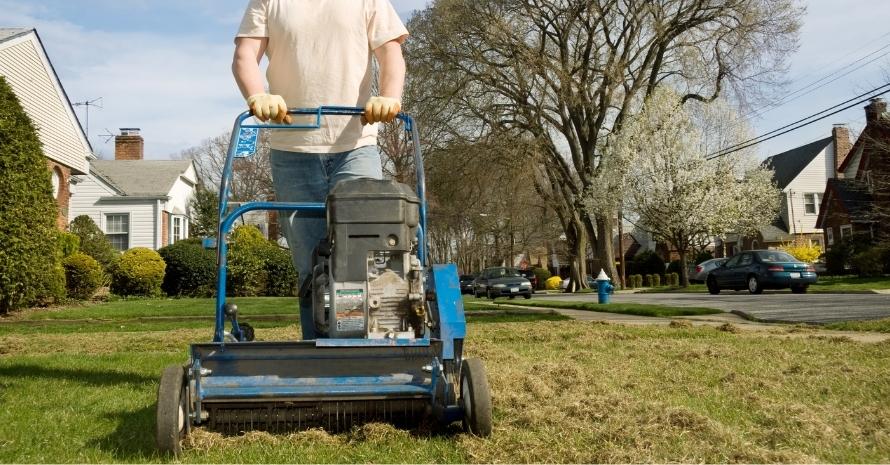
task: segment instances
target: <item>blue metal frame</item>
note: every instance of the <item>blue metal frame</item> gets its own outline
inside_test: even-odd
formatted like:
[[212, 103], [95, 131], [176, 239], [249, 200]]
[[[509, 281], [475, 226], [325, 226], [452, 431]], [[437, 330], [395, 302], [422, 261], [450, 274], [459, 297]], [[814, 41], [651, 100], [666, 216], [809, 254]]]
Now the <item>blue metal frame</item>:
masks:
[[[314, 122], [307, 124], [282, 125], [278, 124], [244, 124], [252, 115], [249, 111], [239, 115], [235, 122], [221, 179], [219, 195], [219, 216], [220, 220], [217, 237], [217, 265], [218, 271], [215, 328], [213, 342], [224, 342], [225, 318], [227, 259], [228, 245], [225, 239], [237, 219], [246, 212], [257, 210], [271, 210], [303, 213], [311, 217], [325, 217], [326, 209], [324, 203], [252, 202], [242, 204], [231, 212], [228, 212], [233, 172], [233, 163], [236, 156], [238, 138], [242, 128], [292, 130], [308, 130], [321, 128], [323, 116], [362, 116], [364, 109], [356, 107], [323, 106], [312, 109], [291, 109], [288, 114], [316, 116]], [[401, 112], [396, 118], [402, 121], [413, 142], [417, 182], [417, 194], [420, 200], [420, 219], [418, 235], [419, 242], [418, 255], [422, 265], [427, 266], [427, 245], [426, 241], [427, 219], [427, 208], [423, 162], [419, 141], [419, 133], [412, 117]], [[239, 332], [236, 322], [232, 332]]]

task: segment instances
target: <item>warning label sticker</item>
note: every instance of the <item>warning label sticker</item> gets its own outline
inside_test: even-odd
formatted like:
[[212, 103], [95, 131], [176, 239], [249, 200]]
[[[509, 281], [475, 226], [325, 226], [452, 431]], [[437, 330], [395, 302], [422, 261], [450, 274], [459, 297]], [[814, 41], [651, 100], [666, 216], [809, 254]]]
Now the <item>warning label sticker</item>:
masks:
[[365, 329], [364, 314], [364, 291], [360, 289], [345, 289], [336, 291], [335, 318], [337, 331], [361, 331]]

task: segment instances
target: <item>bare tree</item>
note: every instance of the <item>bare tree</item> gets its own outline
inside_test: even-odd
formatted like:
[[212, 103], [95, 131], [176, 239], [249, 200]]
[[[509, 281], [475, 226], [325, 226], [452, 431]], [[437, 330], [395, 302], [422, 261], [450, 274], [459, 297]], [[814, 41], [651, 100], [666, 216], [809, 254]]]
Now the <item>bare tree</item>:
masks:
[[[261, 131], [256, 154], [250, 157], [235, 159], [233, 167], [232, 196], [231, 200], [238, 202], [257, 200], [268, 200], [273, 194], [270, 159], [270, 147], [268, 131]], [[229, 144], [230, 134], [228, 132], [205, 140], [198, 146], [187, 149], [179, 155], [181, 159], [189, 159], [194, 161], [199, 179], [207, 189], [218, 191]]]
[[494, 129], [522, 134], [536, 147], [538, 171], [535, 181], [539, 192], [547, 197], [561, 220], [575, 259], [571, 280], [584, 285], [586, 248], [590, 242], [604, 266], [615, 275], [611, 236], [616, 216], [614, 211], [587, 212], [581, 202], [587, 187], [602, 181], [601, 165], [606, 135], [620, 132], [628, 116], [636, 112], [642, 99], [662, 83], [681, 90], [683, 101], [710, 101], [730, 90], [741, 101], [753, 91], [780, 80], [786, 55], [795, 48], [801, 10], [790, 0], [439, 0], [411, 19], [412, 43], [407, 55], [412, 74], [426, 76], [426, 102], [450, 117], [452, 130], [469, 139]]

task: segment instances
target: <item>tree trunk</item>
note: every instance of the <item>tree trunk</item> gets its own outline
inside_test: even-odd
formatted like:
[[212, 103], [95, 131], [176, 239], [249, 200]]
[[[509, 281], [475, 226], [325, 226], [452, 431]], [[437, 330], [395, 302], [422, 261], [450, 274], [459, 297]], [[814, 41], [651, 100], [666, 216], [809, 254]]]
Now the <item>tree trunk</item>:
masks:
[[[607, 275], [611, 277], [613, 282], [618, 282], [618, 272], [615, 263], [614, 251], [612, 244], [614, 220], [610, 213], [605, 215], [598, 215], [596, 227], [598, 237], [596, 255], [600, 260]], [[598, 273], [599, 270], [594, 270]]]
[[689, 276], [687, 264], [688, 262], [687, 255], [684, 251], [679, 253], [680, 257], [680, 283], [681, 287], [685, 288], [689, 286]]

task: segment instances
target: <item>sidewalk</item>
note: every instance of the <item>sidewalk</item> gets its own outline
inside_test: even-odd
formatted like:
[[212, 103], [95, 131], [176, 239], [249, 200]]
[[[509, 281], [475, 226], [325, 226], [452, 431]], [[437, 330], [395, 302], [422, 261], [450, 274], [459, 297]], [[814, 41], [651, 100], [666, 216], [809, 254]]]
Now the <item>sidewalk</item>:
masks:
[[685, 321], [696, 327], [708, 326], [715, 328], [727, 328], [733, 331], [743, 331], [767, 336], [792, 338], [812, 336], [833, 337], [845, 337], [857, 342], [870, 343], [876, 343], [890, 340], [890, 334], [884, 333], [826, 330], [815, 328], [773, 323], [766, 323], [751, 321], [732, 313], [689, 316], [680, 316], [672, 318], [654, 317], [568, 309], [530, 307], [515, 305], [511, 305], [512, 308], [544, 313], [557, 313], [579, 321], [592, 322], [600, 322], [612, 324], [669, 326], [672, 321]]

